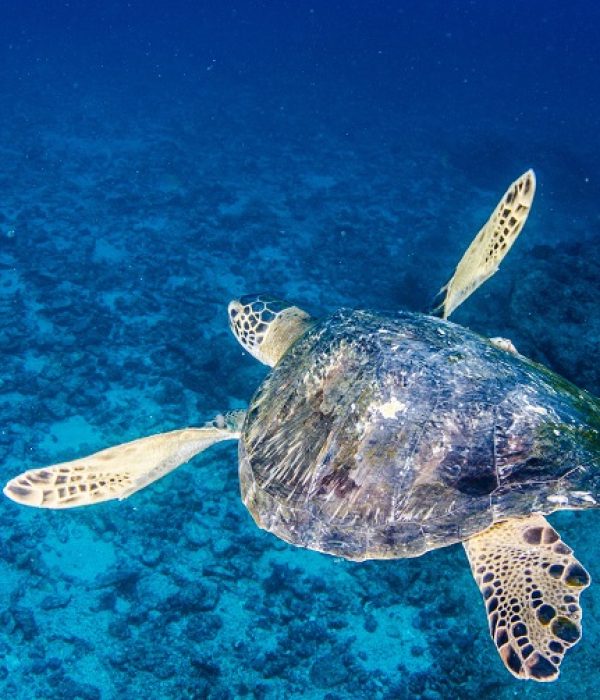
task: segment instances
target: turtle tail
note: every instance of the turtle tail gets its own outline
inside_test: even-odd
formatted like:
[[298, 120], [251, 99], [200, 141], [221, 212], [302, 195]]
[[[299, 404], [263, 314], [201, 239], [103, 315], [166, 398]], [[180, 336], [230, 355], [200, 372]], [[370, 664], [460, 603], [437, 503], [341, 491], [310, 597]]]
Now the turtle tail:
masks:
[[544, 441], [548, 451], [557, 463], [562, 459], [563, 463], [570, 467], [556, 483], [556, 492], [547, 499], [559, 509], [584, 509], [600, 507], [600, 400], [586, 392], [581, 391], [578, 395], [576, 420], [550, 424], [544, 431]]
[[510, 517], [529, 512], [550, 513], [557, 510], [587, 509], [600, 507], [600, 400], [544, 367], [526, 360], [527, 392], [514, 392], [514, 400], [498, 407], [495, 447], [501, 486], [494, 493], [494, 506], [500, 514]]

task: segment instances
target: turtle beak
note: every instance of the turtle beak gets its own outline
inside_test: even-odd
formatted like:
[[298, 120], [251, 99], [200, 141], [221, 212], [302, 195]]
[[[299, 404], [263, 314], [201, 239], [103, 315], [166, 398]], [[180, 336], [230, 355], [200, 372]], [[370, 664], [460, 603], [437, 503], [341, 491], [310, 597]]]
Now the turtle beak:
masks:
[[242, 306], [238, 300], [232, 300], [228, 306], [228, 312], [230, 323], [232, 323], [241, 310]]
[[237, 300], [232, 300], [228, 306], [228, 314], [230, 330], [232, 331], [234, 335], [238, 338], [238, 334], [236, 330], [236, 324], [235, 322], [243, 308], [242, 304]]

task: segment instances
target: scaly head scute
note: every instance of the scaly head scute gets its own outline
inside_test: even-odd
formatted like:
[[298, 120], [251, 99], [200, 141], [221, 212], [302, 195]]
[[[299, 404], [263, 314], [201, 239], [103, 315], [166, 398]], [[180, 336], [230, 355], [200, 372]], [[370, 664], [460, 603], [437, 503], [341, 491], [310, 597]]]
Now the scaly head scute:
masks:
[[297, 339], [305, 332], [312, 322], [311, 317], [301, 309], [287, 302], [263, 295], [246, 295], [237, 300], [230, 301], [228, 311], [231, 330], [240, 344], [254, 357], [268, 366], [275, 366], [279, 360]]

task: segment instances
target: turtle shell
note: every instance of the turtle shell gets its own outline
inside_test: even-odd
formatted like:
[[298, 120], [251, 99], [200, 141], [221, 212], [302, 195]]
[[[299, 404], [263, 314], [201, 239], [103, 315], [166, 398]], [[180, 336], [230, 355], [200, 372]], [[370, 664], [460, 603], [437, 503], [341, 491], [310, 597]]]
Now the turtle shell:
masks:
[[585, 463], [600, 465], [597, 441], [586, 440], [578, 433], [600, 428], [600, 412], [597, 401], [546, 369], [492, 345], [487, 339], [452, 323], [424, 315], [407, 313], [388, 314], [343, 310], [311, 327], [289, 350], [260, 387], [251, 402], [240, 442], [240, 481], [243, 500], [258, 525], [293, 544], [356, 560], [417, 556], [426, 551], [463, 540], [508, 517], [556, 510], [566, 489], [582, 489], [586, 478], [573, 475], [573, 467]]

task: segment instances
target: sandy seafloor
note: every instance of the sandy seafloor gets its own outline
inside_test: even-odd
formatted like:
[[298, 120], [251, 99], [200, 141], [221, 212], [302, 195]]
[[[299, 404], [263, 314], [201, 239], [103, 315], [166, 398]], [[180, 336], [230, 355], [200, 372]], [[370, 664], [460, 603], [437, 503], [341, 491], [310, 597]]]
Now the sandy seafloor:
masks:
[[[315, 315], [347, 307], [427, 310], [461, 254], [510, 181], [531, 165], [537, 169], [539, 189], [530, 222], [499, 273], [457, 312], [455, 320], [486, 334], [510, 337], [522, 353], [547, 364], [584, 388], [600, 395], [600, 259], [599, 150], [589, 106], [578, 113], [550, 97], [551, 118], [530, 104], [537, 118], [518, 118], [516, 106], [504, 116], [484, 105], [460, 106], [446, 118], [430, 101], [406, 109], [382, 87], [337, 80], [333, 67], [317, 85], [300, 72], [273, 76], [267, 69], [223, 70], [207, 61], [197, 79], [170, 89], [154, 75], [90, 81], [32, 60], [26, 72], [15, 57], [3, 66], [4, 98], [0, 104], [0, 458], [2, 481], [26, 468], [70, 459], [135, 437], [203, 422], [222, 410], [243, 407], [267, 371], [241, 350], [227, 329], [226, 304], [238, 294], [264, 291], [294, 301]], [[505, 671], [490, 640], [482, 602], [460, 546], [437, 551], [415, 560], [354, 564], [288, 546], [256, 528], [238, 497], [235, 445], [218, 446], [126, 502], [61, 512], [30, 510], [0, 501], [0, 697], [15, 699], [209, 698], [328, 699], [550, 698], [599, 697], [600, 585], [596, 582], [583, 594], [584, 638], [564, 660], [560, 681], [549, 686], [518, 682]], [[555, 514], [550, 520], [600, 583], [600, 512]]]

